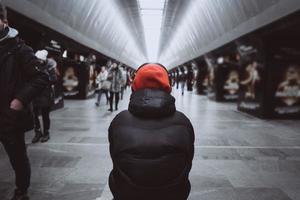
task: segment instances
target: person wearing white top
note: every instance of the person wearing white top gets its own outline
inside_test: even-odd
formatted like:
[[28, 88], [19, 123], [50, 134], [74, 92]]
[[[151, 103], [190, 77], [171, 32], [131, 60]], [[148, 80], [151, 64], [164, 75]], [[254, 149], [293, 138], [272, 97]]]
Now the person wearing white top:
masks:
[[109, 99], [108, 96], [108, 91], [105, 87], [105, 83], [104, 83], [107, 79], [108, 73], [104, 65], [103, 67], [102, 65], [100, 73], [98, 74], [96, 79], [97, 89], [98, 97], [97, 95], [97, 100], [95, 104], [97, 106], [101, 105], [100, 104], [101, 97], [104, 92], [105, 96], [106, 94], [107, 104]]

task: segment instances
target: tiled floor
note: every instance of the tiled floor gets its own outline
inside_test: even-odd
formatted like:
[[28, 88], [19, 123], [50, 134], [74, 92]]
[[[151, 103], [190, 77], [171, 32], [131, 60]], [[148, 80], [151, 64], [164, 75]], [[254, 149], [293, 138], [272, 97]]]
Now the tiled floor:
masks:
[[[300, 200], [300, 121], [277, 120], [269, 121], [259, 119], [237, 111], [235, 105], [231, 103], [217, 103], [209, 101], [205, 97], [187, 93], [183, 97], [175, 90], [173, 94], [176, 98], [176, 103], [178, 110], [183, 111], [191, 119], [196, 133], [195, 156], [192, 170], [190, 177], [192, 184], [192, 191], [189, 200]], [[111, 170], [111, 162], [109, 156], [107, 136], [107, 130], [110, 122], [117, 113], [107, 112], [107, 106], [102, 103], [99, 108], [95, 107], [93, 99], [84, 101], [67, 101], [64, 109], [52, 113], [52, 119], [51, 140], [45, 144], [29, 144], [34, 133], [27, 133], [28, 150], [32, 166], [32, 185], [30, 190], [31, 200], [93, 200], [102, 196], [101, 200], [106, 200], [109, 195], [106, 185], [109, 171]], [[0, 200], [7, 200], [13, 190], [14, 175], [1, 145], [0, 144]], [[120, 105], [120, 110], [127, 108], [129, 96], [129, 90], [125, 98]]]

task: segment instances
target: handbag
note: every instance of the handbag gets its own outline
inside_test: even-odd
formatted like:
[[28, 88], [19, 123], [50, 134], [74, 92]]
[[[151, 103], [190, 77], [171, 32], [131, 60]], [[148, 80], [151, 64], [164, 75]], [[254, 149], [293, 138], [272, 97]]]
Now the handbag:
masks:
[[106, 90], [110, 90], [111, 89], [111, 85], [112, 85], [111, 81], [107, 80], [106, 80], [104, 81], [103, 82], [101, 88], [101, 89]]

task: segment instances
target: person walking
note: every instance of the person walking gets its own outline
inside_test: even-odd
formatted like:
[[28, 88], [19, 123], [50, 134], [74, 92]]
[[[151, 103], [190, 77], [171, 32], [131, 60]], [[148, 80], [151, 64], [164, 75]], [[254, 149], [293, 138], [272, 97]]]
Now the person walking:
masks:
[[[50, 115], [51, 107], [53, 106], [54, 102], [54, 84], [55, 84], [57, 80], [56, 71], [57, 64], [55, 60], [53, 59], [47, 59], [48, 53], [46, 50], [40, 50], [42, 51], [37, 51], [35, 55], [39, 60], [41, 64], [40, 68], [43, 72], [47, 74], [49, 79], [49, 83], [47, 86], [40, 95], [33, 100], [34, 123], [35, 135], [33, 139], [32, 138], [32, 143], [43, 142], [41, 143], [47, 142], [50, 138], [50, 131], [49, 133], [50, 125]], [[42, 116], [43, 126], [43, 131], [41, 130], [41, 126], [39, 118], [39, 114], [43, 115]]]
[[167, 71], [161, 64], [143, 64], [137, 71], [132, 87], [133, 92], [131, 96], [128, 110], [123, 111], [116, 116], [111, 123], [109, 129], [110, 154], [113, 164], [113, 168], [109, 177], [109, 186], [115, 200], [187, 200], [190, 192], [189, 172], [191, 170], [194, 153], [194, 132], [192, 124], [184, 114], [176, 110], [175, 103], [175, 98], [170, 94], [171, 88]]
[[30, 164], [27, 153], [24, 136], [25, 132], [33, 129], [33, 122], [30, 110], [30, 103], [48, 84], [48, 76], [39, 70], [39, 61], [35, 56], [33, 50], [22, 41], [18, 36], [18, 31], [15, 29], [8, 26], [7, 14], [6, 9], [0, 0], [0, 92], [1, 96], [0, 101], [0, 140], [8, 156], [15, 173], [15, 180], [16, 188], [13, 196], [10, 200], [29, 200], [27, 192], [30, 185], [30, 179], [31, 173]]
[[98, 74], [96, 79], [97, 89], [98, 97], [97, 95], [97, 100], [95, 104], [97, 106], [101, 105], [100, 104], [101, 97], [103, 93], [105, 94], [107, 102], [109, 101], [108, 94], [108, 89], [110, 89], [110, 83], [108, 87], [106, 80], [107, 81], [108, 72], [107, 71], [104, 65], [103, 67], [102, 65], [100, 73]]
[[181, 94], [184, 95], [184, 91], [187, 80], [187, 74], [186, 76], [184, 68], [180, 68], [181, 74], [180, 72], [179, 79], [179, 80], [181, 88]]
[[111, 82], [110, 93], [110, 107], [109, 111], [113, 112], [113, 101], [115, 98], [115, 110], [118, 110], [119, 96], [120, 92], [121, 92], [122, 74], [117, 64], [115, 63], [113, 63], [110, 70], [108, 74], [108, 78], [107, 79]]
[[125, 66], [123, 66], [119, 67], [120, 70], [122, 75], [121, 86], [121, 90], [120, 94], [121, 96], [121, 100], [123, 100], [124, 92], [126, 88], [127, 80], [127, 72]]

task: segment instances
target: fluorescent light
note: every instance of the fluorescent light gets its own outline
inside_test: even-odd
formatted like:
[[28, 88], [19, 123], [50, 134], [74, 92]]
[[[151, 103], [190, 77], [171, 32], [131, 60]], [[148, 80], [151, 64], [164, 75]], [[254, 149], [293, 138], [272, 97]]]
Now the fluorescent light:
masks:
[[151, 10], [147, 9], [143, 9], [142, 11], [141, 9], [141, 14], [142, 16], [147, 15], [145, 16], [151, 15], [162, 16], [163, 14], [163, 10], [153, 10], [149, 9]]
[[165, 0], [139, 0], [140, 9], [141, 17], [143, 24], [145, 36], [148, 58], [148, 62], [157, 62], [158, 50], [161, 32], [161, 27], [162, 23], [163, 13], [165, 2]]
[[162, 9], [164, 8], [165, 0], [139, 0], [140, 8], [143, 9]]

